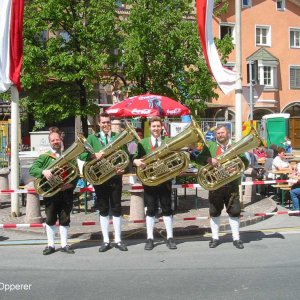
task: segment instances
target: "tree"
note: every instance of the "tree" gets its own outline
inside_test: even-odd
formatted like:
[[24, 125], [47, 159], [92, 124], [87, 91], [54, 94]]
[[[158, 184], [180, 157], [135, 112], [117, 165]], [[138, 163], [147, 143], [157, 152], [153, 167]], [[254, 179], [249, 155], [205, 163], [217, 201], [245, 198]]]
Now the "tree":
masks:
[[118, 18], [116, 14], [116, 5], [114, 0], [33, 0], [26, 3], [24, 19], [24, 57], [22, 83], [26, 96], [21, 103], [27, 107], [28, 112], [33, 114], [35, 120], [44, 123], [53, 123], [71, 116], [81, 115], [82, 120], [83, 132], [88, 134], [87, 115], [94, 115], [97, 109], [95, 102], [97, 96], [97, 83], [105, 81], [106, 75], [114, 71], [114, 47], [118, 43], [116, 31], [116, 22]]
[[[149, 92], [166, 95], [173, 97], [189, 107], [193, 113], [201, 111], [205, 108], [204, 101], [213, 97], [219, 97], [214, 91], [216, 86], [208, 69], [200, 47], [198, 31], [196, 22], [191, 13], [193, 8], [194, 0], [129, 0], [125, 2], [131, 5], [130, 14], [122, 23], [122, 27], [124, 39], [121, 45], [123, 55], [121, 59], [123, 64], [125, 74], [127, 81], [131, 82], [130, 93], [135, 94]], [[231, 47], [232, 43], [226, 39], [225, 44], [230, 46], [225, 47], [220, 40], [220, 48], [226, 50]]]

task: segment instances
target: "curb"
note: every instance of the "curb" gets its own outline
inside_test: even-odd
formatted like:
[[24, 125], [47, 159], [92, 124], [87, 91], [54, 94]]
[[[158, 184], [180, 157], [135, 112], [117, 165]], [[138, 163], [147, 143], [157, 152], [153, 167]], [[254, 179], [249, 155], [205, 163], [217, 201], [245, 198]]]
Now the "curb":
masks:
[[[202, 224], [196, 220], [197, 224], [189, 224], [186, 226], [180, 227], [180, 224], [178, 227], [174, 227], [174, 237], [191, 236], [199, 235], [203, 235], [211, 232], [209, 224]], [[84, 226], [80, 227], [76, 225], [73, 227], [71, 222], [71, 231], [68, 238], [73, 239], [78, 238], [86, 240], [102, 240], [102, 234], [99, 225], [95, 225], [95, 231], [91, 232], [84, 232]], [[146, 239], [146, 227], [145, 222], [142, 226], [136, 227], [136, 224], [129, 228], [127, 226], [123, 228], [122, 235], [124, 240], [135, 239]], [[257, 216], [245, 218], [242, 218], [240, 222], [240, 228], [247, 226], [252, 225], [272, 217], [272, 216]], [[17, 229], [7, 229], [14, 232], [21, 232], [27, 235], [31, 234], [37, 236], [41, 236], [46, 237], [45, 229], [36, 229], [32, 230], [29, 228], [19, 228]], [[259, 206], [260, 201], [266, 200], [268, 199], [270, 203], [267, 212], [274, 212], [278, 210], [275, 202], [270, 197], [261, 200], [255, 203], [252, 203], [251, 206]], [[166, 236], [165, 229], [160, 227], [156, 228], [155, 226], [154, 235], [155, 238], [161, 238]], [[220, 231], [230, 231], [230, 227], [227, 217], [226, 222], [220, 225]], [[112, 232], [110, 232], [111, 238], [112, 236]], [[244, 212], [247, 213], [247, 208]], [[180, 216], [180, 213], [177, 214]]]

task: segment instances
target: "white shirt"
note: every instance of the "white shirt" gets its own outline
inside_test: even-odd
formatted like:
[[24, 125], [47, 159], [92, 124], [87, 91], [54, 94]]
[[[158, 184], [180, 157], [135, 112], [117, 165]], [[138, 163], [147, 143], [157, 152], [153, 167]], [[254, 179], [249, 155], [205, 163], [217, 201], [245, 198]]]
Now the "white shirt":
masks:
[[296, 174], [300, 175], [300, 163], [297, 163], [296, 167], [295, 168]]
[[[156, 138], [155, 137], [151, 135], [151, 145], [154, 147], [156, 143]], [[158, 147], [161, 145], [162, 141], [161, 137], [160, 135], [157, 139], [158, 143]]]
[[283, 160], [278, 156], [276, 156], [273, 161], [272, 166], [272, 170], [278, 170], [278, 168], [287, 168], [289, 167], [289, 163], [288, 162]]

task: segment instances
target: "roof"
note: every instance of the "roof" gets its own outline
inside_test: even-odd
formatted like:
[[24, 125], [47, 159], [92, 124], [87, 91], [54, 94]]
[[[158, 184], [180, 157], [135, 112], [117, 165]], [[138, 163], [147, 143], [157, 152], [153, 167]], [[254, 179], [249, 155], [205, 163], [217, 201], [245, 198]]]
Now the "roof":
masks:
[[300, 0], [288, 0], [291, 2], [299, 6], [300, 6]]
[[251, 55], [245, 59], [248, 61], [252, 60], [252, 61], [256, 60], [271, 61], [279, 61], [278, 58], [273, 55], [267, 50], [263, 47], [261, 47]]

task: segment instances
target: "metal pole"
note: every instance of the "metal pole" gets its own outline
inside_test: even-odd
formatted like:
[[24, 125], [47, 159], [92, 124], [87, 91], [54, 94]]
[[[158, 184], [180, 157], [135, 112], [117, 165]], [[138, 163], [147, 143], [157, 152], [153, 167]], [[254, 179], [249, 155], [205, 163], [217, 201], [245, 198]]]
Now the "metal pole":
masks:
[[250, 115], [250, 119], [252, 122], [253, 118], [253, 90], [252, 69], [253, 61], [249, 61], [249, 78], [250, 76], [249, 83], [249, 96], [250, 100], [249, 98]]
[[[242, 138], [242, 56], [241, 51], [242, 47], [241, 38], [241, 0], [236, 0], [235, 3], [236, 26], [236, 71], [238, 75], [238, 78], [236, 86], [235, 95], [235, 108], [236, 112], [235, 117], [235, 140], [238, 141]], [[239, 193], [242, 210], [244, 206], [242, 194], [243, 194], [242, 190], [242, 186], [240, 184], [239, 189]]]
[[242, 46], [241, 39], [241, 2], [240, 0], [236, 0], [235, 3], [236, 26], [236, 73], [237, 71], [239, 77], [238, 78], [235, 93], [235, 108], [236, 112], [235, 117], [235, 137], [236, 141], [240, 140], [242, 137], [242, 57], [241, 50]]
[[[16, 86], [12, 85], [11, 88], [11, 190], [15, 190], [19, 189], [19, 152], [18, 137], [19, 129], [18, 131], [19, 117], [19, 93]], [[11, 193], [11, 216], [16, 217], [20, 216], [19, 197], [18, 193]]]

